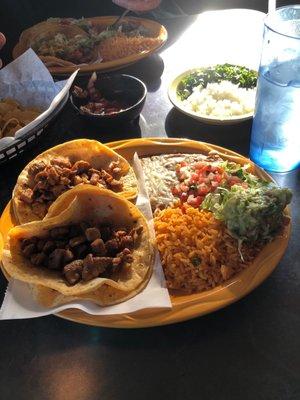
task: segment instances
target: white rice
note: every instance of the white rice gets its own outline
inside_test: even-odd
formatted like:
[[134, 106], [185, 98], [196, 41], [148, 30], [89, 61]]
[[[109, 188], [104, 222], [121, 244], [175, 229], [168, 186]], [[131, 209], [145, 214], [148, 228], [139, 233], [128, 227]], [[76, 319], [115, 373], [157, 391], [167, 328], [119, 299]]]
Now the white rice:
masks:
[[248, 89], [242, 88], [237, 85], [225, 80], [218, 83], [208, 83], [206, 88], [202, 88], [201, 85], [194, 88], [192, 93], [183, 103], [186, 110], [195, 112], [200, 115], [222, 118], [224, 117], [239, 116], [253, 112], [255, 101], [255, 96], [256, 88]]

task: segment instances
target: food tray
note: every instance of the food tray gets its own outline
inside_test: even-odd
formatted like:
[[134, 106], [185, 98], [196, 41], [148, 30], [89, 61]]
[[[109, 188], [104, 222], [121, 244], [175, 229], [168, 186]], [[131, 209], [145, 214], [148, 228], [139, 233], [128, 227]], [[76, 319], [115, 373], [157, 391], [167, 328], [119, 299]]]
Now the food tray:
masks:
[[[265, 280], [277, 266], [286, 249], [290, 234], [290, 223], [284, 233], [265, 246], [252, 264], [243, 271], [221, 285], [209, 291], [187, 295], [171, 295], [172, 309], [147, 309], [128, 314], [105, 316], [90, 315], [79, 310], [69, 309], [57, 314], [59, 317], [80, 323], [97, 326], [120, 328], [137, 328], [164, 325], [178, 322], [201, 316], [217, 310], [237, 301], [248, 294]], [[134, 139], [108, 143], [108, 146], [126, 158], [131, 159], [136, 151], [141, 156], [168, 153], [181, 152], [192, 153], [201, 151], [206, 144], [185, 139], [159, 138], [151, 139]], [[14, 224], [14, 217], [9, 203], [4, 211], [0, 220], [0, 230], [3, 240], [0, 235], [0, 251], [2, 250], [3, 244], [9, 230]], [[208, 148], [216, 150], [231, 159], [238, 162], [241, 155], [218, 146], [207, 144]], [[272, 180], [268, 174], [256, 166], [256, 174], [262, 178]]]
[[[115, 60], [101, 63], [88, 64], [80, 67], [79, 74], [88, 74], [95, 71], [98, 72], [107, 72], [123, 68], [136, 62], [150, 55], [158, 50], [167, 41], [167, 31], [164, 26], [155, 21], [141, 18], [127, 17], [123, 21], [135, 21], [141, 23], [153, 32], [157, 33], [162, 42], [159, 44], [146, 51], [145, 51]], [[68, 75], [78, 69], [77, 65], [72, 66], [62, 67], [49, 67], [49, 72], [56, 76], [64, 75]], [[110, 25], [116, 21], [117, 16], [102, 16], [98, 17], [87, 18], [85, 19], [101, 25]], [[14, 58], [15, 49], [13, 51], [13, 56]], [[18, 46], [18, 44], [14, 47]]]
[[49, 123], [53, 121], [53, 120], [59, 113], [63, 108], [68, 100], [69, 94], [67, 94], [64, 98], [50, 115], [42, 121], [39, 125], [34, 128], [29, 132], [25, 134], [20, 138], [15, 140], [10, 144], [4, 148], [0, 149], [0, 165], [6, 163], [11, 160], [19, 156], [26, 150], [35, 144], [42, 136]]

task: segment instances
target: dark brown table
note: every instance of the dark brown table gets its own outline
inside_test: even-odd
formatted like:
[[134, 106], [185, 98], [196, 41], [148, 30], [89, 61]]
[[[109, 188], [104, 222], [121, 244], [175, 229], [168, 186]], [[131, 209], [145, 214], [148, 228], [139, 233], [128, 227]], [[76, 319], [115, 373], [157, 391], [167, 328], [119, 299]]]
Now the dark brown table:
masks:
[[[284, 174], [272, 174], [279, 183], [291, 188], [294, 193], [292, 205], [292, 235], [287, 251], [273, 274], [259, 287], [245, 298], [227, 308], [203, 317], [175, 325], [137, 330], [123, 330], [91, 327], [77, 324], [53, 316], [29, 320], [0, 321], [0, 399], [99, 400], [140, 399], [263, 400], [300, 400], [300, 299], [299, 292], [300, 270], [300, 250], [299, 246], [300, 230], [300, 170]], [[215, 143], [247, 155], [251, 128], [251, 120], [234, 126], [209, 126], [190, 119], [172, 108], [166, 94], [166, 88], [172, 76], [171, 61], [166, 50], [160, 55], [155, 55], [122, 71], [140, 77], [146, 82], [149, 93], [140, 120], [112, 129], [102, 129], [89, 126], [74, 113], [69, 104], [51, 125], [39, 143], [20, 158], [0, 168], [0, 210], [2, 211], [9, 200], [18, 174], [29, 161], [43, 150], [68, 140], [82, 137], [95, 138], [105, 142], [126, 138], [158, 136], [183, 137]], [[165, 21], [170, 33], [169, 46], [176, 46], [179, 37], [196, 17], [186, 17]], [[2, 297], [6, 287], [6, 280], [1, 275], [0, 284]]]

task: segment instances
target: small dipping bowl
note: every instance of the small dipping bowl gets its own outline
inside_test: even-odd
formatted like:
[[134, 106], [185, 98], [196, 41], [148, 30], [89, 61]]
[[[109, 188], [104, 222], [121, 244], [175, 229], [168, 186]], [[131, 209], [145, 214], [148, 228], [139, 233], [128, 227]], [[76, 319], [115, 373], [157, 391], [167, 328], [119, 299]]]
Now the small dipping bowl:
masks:
[[[80, 106], [85, 104], [89, 101], [76, 97], [71, 91], [70, 100], [72, 105], [75, 110], [81, 117], [95, 125], [104, 125], [131, 121], [136, 119], [140, 114], [144, 105], [147, 93], [147, 89], [145, 85], [141, 80], [130, 75], [122, 74], [115, 74], [111, 75], [98, 75], [96, 86], [104, 98], [109, 101], [113, 101], [114, 100], [125, 105], [121, 110], [111, 114], [91, 114], [81, 110]], [[75, 84], [85, 90], [90, 77], [79, 80], [81, 81]]]

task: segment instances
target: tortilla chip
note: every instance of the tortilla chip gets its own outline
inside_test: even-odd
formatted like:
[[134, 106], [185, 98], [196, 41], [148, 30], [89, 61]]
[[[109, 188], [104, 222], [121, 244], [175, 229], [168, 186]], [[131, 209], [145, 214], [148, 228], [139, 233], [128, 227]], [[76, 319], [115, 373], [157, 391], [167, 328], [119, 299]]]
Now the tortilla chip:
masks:
[[35, 118], [42, 112], [35, 107], [27, 107], [23, 106], [17, 101], [11, 98], [7, 98], [0, 100], [0, 138], [4, 137], [9, 136], [13, 137], [17, 131], [35, 119]]

